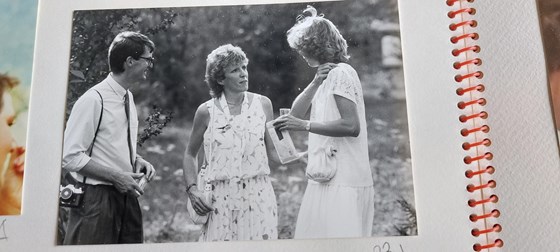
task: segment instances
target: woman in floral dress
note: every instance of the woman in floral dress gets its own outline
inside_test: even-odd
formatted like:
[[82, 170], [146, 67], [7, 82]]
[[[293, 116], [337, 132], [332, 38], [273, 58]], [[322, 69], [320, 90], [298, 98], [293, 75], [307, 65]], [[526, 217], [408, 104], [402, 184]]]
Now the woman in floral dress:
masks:
[[[269, 176], [268, 153], [274, 153], [273, 146], [265, 129], [265, 122], [272, 120], [273, 115], [271, 101], [266, 97], [248, 91], [248, 75], [247, 68], [248, 60], [244, 52], [239, 48], [228, 44], [219, 47], [208, 55], [205, 80], [210, 89], [212, 99], [200, 105], [195, 114], [192, 132], [184, 158], [184, 175], [187, 186], [186, 190], [196, 212], [200, 215], [209, 214], [208, 222], [202, 226], [200, 241], [252, 240], [260, 240], [277, 239], [277, 209], [276, 200]], [[205, 178], [212, 186], [213, 202], [205, 202], [203, 194], [196, 186], [197, 168], [195, 160], [202, 145], [204, 150], [204, 156], [208, 164], [207, 172]], [[277, 156], [270, 156], [278, 160]]]

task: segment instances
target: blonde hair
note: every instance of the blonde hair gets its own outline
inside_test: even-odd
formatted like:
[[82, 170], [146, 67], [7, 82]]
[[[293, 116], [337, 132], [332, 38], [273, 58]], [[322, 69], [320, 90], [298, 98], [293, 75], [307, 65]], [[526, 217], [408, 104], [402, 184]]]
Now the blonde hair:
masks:
[[287, 40], [291, 48], [297, 50], [300, 54], [302, 53], [314, 57], [321, 63], [330, 62], [336, 63], [348, 61], [349, 57], [347, 53], [347, 42], [333, 23], [321, 15], [317, 15], [317, 11], [311, 6], [307, 6], [302, 15], [298, 15], [298, 21], [292, 28], [287, 31]]

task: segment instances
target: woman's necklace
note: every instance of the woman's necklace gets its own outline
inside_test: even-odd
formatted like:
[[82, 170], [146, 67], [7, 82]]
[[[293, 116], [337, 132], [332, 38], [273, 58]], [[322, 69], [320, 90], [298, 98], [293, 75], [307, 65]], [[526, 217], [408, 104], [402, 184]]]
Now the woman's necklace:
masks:
[[233, 106], [237, 106], [241, 104], [242, 102], [242, 101], [237, 103], [233, 103], [227, 102], [227, 104]]
[[241, 104], [244, 100], [245, 99], [242, 99], [238, 102], [237, 103], [233, 102], [231, 102], [227, 101], [227, 100], [226, 98], [226, 102], [228, 105], [236, 106]]
[[[233, 115], [229, 112], [236, 112], [233, 114], [239, 114], [243, 112], [244, 108], [247, 109], [248, 107], [247, 99], [247, 95], [245, 91], [241, 100], [236, 103], [230, 102], [226, 100], [225, 94], [222, 94], [222, 95], [219, 99], [220, 106], [222, 107], [222, 111], [227, 115], [225, 116], [230, 118], [228, 120], [232, 121], [231, 120]], [[230, 111], [230, 106], [231, 106], [231, 110]]]

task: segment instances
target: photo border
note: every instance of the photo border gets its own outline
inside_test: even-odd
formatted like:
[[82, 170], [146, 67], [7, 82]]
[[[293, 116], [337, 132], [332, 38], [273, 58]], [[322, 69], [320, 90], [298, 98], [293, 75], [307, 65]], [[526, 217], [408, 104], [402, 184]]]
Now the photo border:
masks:
[[[7, 218], [5, 225], [9, 233], [8, 243], [0, 243], [0, 248], [25, 249], [41, 248], [47, 251], [72, 251], [78, 248], [82, 251], [113, 251], [117, 245], [120, 251], [151, 251], [158, 249], [209, 251], [299, 251], [346, 251], [350, 250], [365, 251], [383, 251], [390, 245], [392, 251], [442, 250], [471, 248], [477, 240], [469, 235], [473, 224], [467, 219], [472, 210], [465, 203], [469, 196], [464, 187], [464, 174], [451, 167], [458, 168], [463, 157], [462, 149], [458, 148], [462, 142], [457, 123], [448, 118], [458, 118], [460, 111], [441, 105], [457, 103], [453, 86], [426, 85], [426, 83], [447, 83], [453, 78], [445, 74], [425, 76], [436, 69], [447, 69], [452, 63], [453, 58], [448, 55], [453, 46], [424, 39], [425, 33], [441, 35], [448, 40], [448, 34], [440, 32], [442, 27], [421, 27], [425, 32], [418, 32], [417, 19], [436, 24], [448, 24], [449, 20], [446, 15], [434, 15], [447, 7], [439, 1], [407, 1], [406, 6], [399, 2], [399, 10], [407, 102], [407, 109], [411, 148], [413, 178], [419, 230], [418, 236], [304, 240], [247, 241], [200, 243], [183, 243], [81, 246], [56, 246], [56, 222], [58, 186], [60, 175], [63, 127], [68, 76], [68, 64], [73, 10], [204, 6], [289, 3], [313, 1], [240, 1], [233, 3], [229, 1], [205, 1], [161, 0], [156, 3], [149, 0], [122, 0], [117, 2], [109, 1], [44, 0], [40, 3], [31, 99], [24, 195], [24, 208], [19, 218]], [[422, 12], [417, 10], [427, 10], [426, 4], [436, 6], [434, 10]], [[424, 64], [426, 58], [436, 58], [435, 62]], [[433, 125], [450, 126], [447, 131]], [[28, 239], [31, 232], [34, 238], [31, 244]], [[430, 103], [425, 102], [430, 96]]]

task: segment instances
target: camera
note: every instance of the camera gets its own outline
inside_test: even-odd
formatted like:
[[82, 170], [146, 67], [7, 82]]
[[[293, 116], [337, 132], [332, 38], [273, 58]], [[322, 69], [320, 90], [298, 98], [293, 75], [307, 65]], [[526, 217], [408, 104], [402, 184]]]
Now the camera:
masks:
[[84, 192], [83, 188], [78, 187], [78, 188], [73, 185], [73, 184], [69, 184], [65, 186], [60, 185], [60, 189], [59, 193], [60, 203], [61, 206], [72, 207], [79, 207], [83, 198], [84, 194]]

